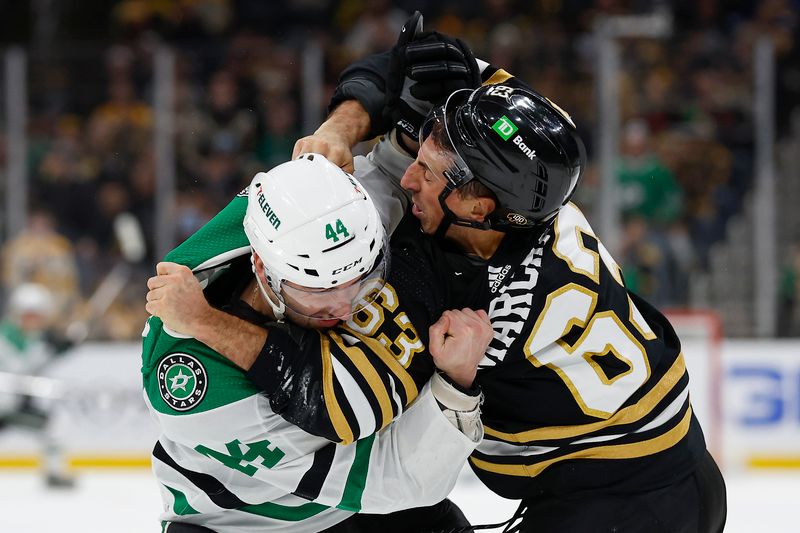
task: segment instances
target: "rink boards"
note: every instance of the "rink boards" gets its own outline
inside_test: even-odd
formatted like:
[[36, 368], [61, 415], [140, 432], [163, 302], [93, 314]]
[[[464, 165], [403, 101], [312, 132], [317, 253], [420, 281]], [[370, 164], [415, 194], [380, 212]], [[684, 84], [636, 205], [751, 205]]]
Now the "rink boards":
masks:
[[[692, 401], [708, 436], [709, 446], [726, 469], [751, 468], [800, 468], [800, 341], [723, 340], [716, 355], [685, 342], [684, 350], [691, 375]], [[70, 463], [74, 468], [140, 468], [149, 466], [148, 454], [159, 432], [142, 402], [139, 348], [137, 343], [121, 344], [91, 343], [82, 346], [53, 366], [47, 374], [66, 383], [68, 392], [62, 399], [35, 402], [42, 408], [51, 407], [53, 415], [48, 429], [67, 450]], [[18, 429], [0, 430], [0, 468], [33, 468], [39, 464], [39, 444], [34, 434]]]

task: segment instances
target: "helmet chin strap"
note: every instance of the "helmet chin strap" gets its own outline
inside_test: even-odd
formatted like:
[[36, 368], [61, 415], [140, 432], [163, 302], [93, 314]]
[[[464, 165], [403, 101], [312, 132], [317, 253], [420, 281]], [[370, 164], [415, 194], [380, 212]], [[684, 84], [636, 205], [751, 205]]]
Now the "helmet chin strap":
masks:
[[441, 202], [444, 215], [437, 228], [434, 234], [434, 239], [441, 240], [445, 238], [445, 235], [455, 219], [454, 215], [444, 204], [444, 202]]
[[285, 303], [281, 301], [275, 302], [270, 295], [263, 283], [261, 277], [258, 273], [254, 261], [254, 255], [251, 253], [251, 261], [252, 269], [256, 279], [261, 294], [272, 310], [275, 317], [275, 320], [280, 322], [284, 320], [286, 307]]
[[486, 230], [493, 229], [489, 220], [481, 222], [459, 218], [450, 210], [445, 201], [446, 199], [456, 188], [447, 184], [438, 197], [443, 213], [443, 218], [436, 230], [433, 236], [437, 239], [444, 239], [447, 231], [452, 224], [464, 227], [470, 227], [475, 229]]
[[286, 307], [284, 302], [280, 301], [277, 303], [271, 298], [262, 281], [260, 276], [256, 273], [256, 281], [262, 295], [272, 310], [276, 320], [280, 322], [284, 320]]

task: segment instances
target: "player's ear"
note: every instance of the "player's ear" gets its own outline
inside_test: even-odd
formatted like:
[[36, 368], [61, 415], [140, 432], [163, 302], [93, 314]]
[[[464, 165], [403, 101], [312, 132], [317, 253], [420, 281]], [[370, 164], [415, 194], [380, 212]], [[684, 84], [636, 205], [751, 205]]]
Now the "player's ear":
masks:
[[252, 269], [253, 273], [255, 274], [259, 272], [263, 272], [264, 267], [263, 262], [254, 250], [251, 255], [251, 259]]
[[472, 203], [472, 207], [470, 212], [471, 218], [479, 222], [483, 222], [496, 208], [496, 202], [493, 198], [486, 196], [478, 196], [471, 198]]

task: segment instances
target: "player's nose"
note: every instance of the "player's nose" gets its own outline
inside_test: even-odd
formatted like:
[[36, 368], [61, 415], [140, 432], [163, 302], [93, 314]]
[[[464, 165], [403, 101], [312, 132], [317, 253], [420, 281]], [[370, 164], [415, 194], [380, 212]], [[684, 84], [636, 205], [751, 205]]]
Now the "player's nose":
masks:
[[349, 316], [352, 312], [353, 306], [351, 300], [346, 300], [348, 301], [344, 301], [333, 303], [325, 309], [325, 313], [329, 316], [335, 318], [340, 318]]
[[416, 162], [413, 162], [406, 170], [400, 181], [400, 184], [403, 189], [411, 191], [415, 191], [419, 190], [419, 181], [420, 173], [424, 171], [422, 166]]
[[353, 300], [356, 296], [358, 292], [357, 284], [356, 286], [344, 288], [336, 291], [331, 300], [326, 306], [325, 312], [333, 317], [341, 317], [348, 316], [352, 313], [353, 305]]

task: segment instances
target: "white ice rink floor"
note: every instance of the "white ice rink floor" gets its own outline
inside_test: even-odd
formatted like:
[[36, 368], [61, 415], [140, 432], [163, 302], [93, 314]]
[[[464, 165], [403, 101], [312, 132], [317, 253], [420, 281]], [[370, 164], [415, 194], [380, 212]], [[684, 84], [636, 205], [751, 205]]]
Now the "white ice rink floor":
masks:
[[[159, 529], [157, 518], [160, 508], [160, 501], [156, 486], [148, 471], [138, 470], [129, 472], [113, 471], [81, 472], [76, 488], [72, 490], [47, 490], [34, 472], [0, 471], [0, 533], [157, 533]], [[800, 473], [763, 471], [749, 474], [727, 474], [728, 510], [727, 533], [800, 533]], [[469, 473], [465, 473], [451, 497], [457, 502], [473, 524], [499, 522], [508, 518], [516, 508], [516, 503], [490, 494]]]

